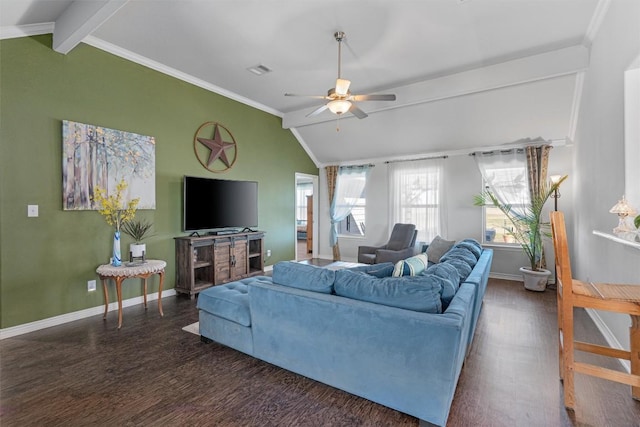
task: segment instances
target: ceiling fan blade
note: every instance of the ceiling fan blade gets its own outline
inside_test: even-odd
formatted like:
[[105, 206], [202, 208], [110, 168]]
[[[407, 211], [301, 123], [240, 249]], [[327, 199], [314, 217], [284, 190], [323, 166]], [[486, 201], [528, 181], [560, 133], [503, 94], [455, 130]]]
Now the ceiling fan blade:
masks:
[[327, 109], [329, 105], [325, 104], [315, 110], [305, 116], [308, 117], [312, 117], [317, 115], [321, 113]]
[[368, 117], [368, 114], [366, 113], [358, 107], [353, 103], [352, 103], [350, 109], [349, 107], [349, 112], [350, 112], [358, 118], [361, 119]]
[[395, 101], [396, 99], [396, 95], [394, 94], [373, 94], [369, 95], [354, 95], [350, 98], [355, 101]]
[[328, 96], [324, 95], [311, 95], [299, 94], [285, 93], [284, 96], [297, 97], [304, 97], [318, 99], [330, 99]]

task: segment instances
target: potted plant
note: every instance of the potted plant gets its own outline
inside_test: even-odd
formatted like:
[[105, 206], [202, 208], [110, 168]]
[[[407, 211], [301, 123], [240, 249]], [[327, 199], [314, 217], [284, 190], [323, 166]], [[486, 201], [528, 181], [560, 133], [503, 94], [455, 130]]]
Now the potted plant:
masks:
[[150, 236], [150, 232], [152, 225], [152, 223], [145, 220], [132, 220], [125, 222], [122, 226], [122, 231], [134, 239], [134, 243], [130, 244], [130, 253], [132, 258], [144, 258], [146, 251], [146, 244], [141, 242], [145, 239], [143, 238]]
[[549, 270], [542, 268], [543, 258], [543, 238], [551, 237], [550, 222], [543, 220], [543, 209], [548, 199], [553, 196], [567, 177], [565, 174], [556, 182], [546, 183], [541, 186], [537, 194], [533, 195], [531, 202], [523, 211], [514, 210], [510, 204], [501, 203], [492, 191], [487, 190], [476, 196], [473, 203], [477, 206], [493, 205], [502, 211], [512, 224], [508, 233], [522, 248], [529, 261], [529, 266], [520, 268], [524, 281], [525, 288], [529, 290], [544, 291], [547, 283], [548, 277], [551, 273]]
[[635, 217], [634, 222], [635, 227], [637, 228], [640, 233], [640, 215], [639, 215]]

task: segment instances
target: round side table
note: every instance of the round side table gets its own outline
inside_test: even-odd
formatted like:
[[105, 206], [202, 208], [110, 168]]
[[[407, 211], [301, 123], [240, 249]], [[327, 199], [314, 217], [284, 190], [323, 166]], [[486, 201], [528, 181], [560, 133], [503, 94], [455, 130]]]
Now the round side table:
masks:
[[161, 316], [163, 316], [161, 298], [166, 262], [161, 260], [146, 260], [146, 263], [128, 266], [124, 264], [121, 266], [116, 267], [109, 264], [101, 265], [95, 270], [101, 280], [103, 287], [105, 302], [105, 310], [103, 318], [106, 320], [109, 302], [107, 284], [107, 279], [113, 279], [115, 283], [116, 287], [118, 307], [118, 330], [122, 325], [122, 283], [125, 279], [132, 278], [142, 278], [144, 286], [144, 300], [145, 310], [147, 307], [147, 278], [155, 274], [159, 274], [158, 308]]

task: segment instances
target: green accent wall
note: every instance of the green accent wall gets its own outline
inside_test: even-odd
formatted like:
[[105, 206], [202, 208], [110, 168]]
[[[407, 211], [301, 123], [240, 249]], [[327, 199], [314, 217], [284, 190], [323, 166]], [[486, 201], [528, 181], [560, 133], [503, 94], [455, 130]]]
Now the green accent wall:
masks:
[[[97, 211], [62, 211], [62, 123], [64, 119], [152, 136], [156, 137], [156, 210], [138, 210], [138, 216], [154, 222], [154, 236], [146, 240], [149, 257], [168, 261], [164, 290], [173, 288], [175, 281], [175, 253], [173, 237], [182, 235], [182, 176], [188, 175], [229, 179], [254, 180], [259, 182], [259, 229], [266, 231], [265, 247], [273, 252], [266, 264], [295, 258], [295, 172], [318, 175], [318, 169], [291, 133], [282, 128], [280, 118], [84, 44], [80, 45], [66, 56], [51, 50], [51, 35], [0, 40], [0, 329], [102, 305], [104, 301], [99, 280], [97, 292], [87, 292], [87, 280], [97, 279], [95, 268], [109, 261], [113, 231]], [[198, 126], [207, 121], [218, 121], [231, 131], [238, 145], [238, 159], [230, 171], [215, 174], [203, 168], [194, 155], [193, 138]], [[123, 287], [123, 299], [141, 296], [140, 280], [128, 280]], [[27, 218], [28, 204], [39, 204], [39, 218]], [[156, 275], [149, 282], [149, 292], [157, 292], [158, 280]], [[132, 239], [123, 235], [123, 255]], [[115, 289], [110, 285], [110, 300], [114, 301]]]

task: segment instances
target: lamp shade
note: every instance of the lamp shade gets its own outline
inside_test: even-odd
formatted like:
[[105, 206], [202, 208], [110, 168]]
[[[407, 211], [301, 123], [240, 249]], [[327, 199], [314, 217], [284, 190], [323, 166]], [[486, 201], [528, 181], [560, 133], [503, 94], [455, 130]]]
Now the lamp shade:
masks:
[[346, 96], [348, 93], [349, 87], [351, 82], [349, 80], [338, 78], [336, 82], [335, 93], [340, 96]]
[[350, 109], [351, 105], [351, 102], [345, 100], [341, 100], [337, 99], [339, 100], [334, 100], [330, 102], [327, 104], [330, 111], [335, 114], [340, 115], [346, 112]]
[[627, 216], [637, 214], [634, 208], [630, 206], [626, 200], [625, 196], [623, 195], [621, 200], [620, 200], [611, 208], [609, 212], [612, 213], [617, 214], [621, 216]]
[[562, 175], [551, 175], [549, 178], [552, 183], [553, 184], [557, 184], [560, 180], [562, 177]]

